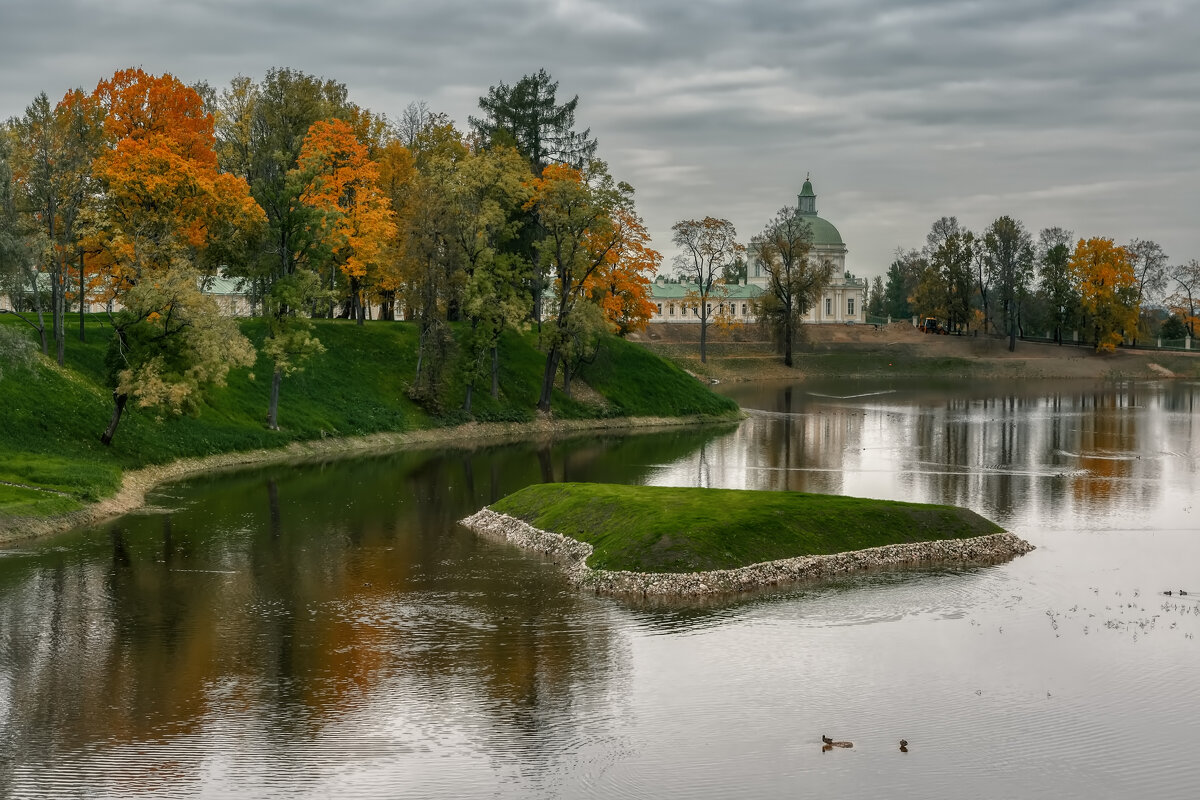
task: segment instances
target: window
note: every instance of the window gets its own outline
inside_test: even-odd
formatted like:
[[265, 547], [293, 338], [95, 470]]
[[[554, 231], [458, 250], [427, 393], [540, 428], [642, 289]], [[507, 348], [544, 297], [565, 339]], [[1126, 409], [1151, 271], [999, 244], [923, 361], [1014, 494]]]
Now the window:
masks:
[[707, 316], [711, 316], [712, 312], [712, 304], [707, 302], [706, 307], [706, 314]]
[[828, 318], [828, 316], [832, 316], [832, 299], [827, 297], [825, 300], [825, 314]]
[[[662, 314], [662, 305], [663, 304], [660, 303], [656, 304], [657, 310], [657, 314], [660, 315]], [[853, 302], [854, 301], [851, 301], [851, 306]]]
[[848, 298], [847, 303], [847, 316], [855, 316], [855, 298]]
[[673, 303], [668, 306], [670, 316], [674, 316], [675, 314], [675, 306]]

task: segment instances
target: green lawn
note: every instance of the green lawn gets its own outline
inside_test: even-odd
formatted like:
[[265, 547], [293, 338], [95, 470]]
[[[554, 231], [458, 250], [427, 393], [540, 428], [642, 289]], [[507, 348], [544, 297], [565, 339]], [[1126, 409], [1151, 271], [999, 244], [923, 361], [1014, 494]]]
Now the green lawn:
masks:
[[525, 520], [533, 526], [592, 544], [595, 549], [587, 564], [593, 568], [645, 572], [689, 572], [733, 568], [777, 559], [851, 551], [890, 544], [974, 537], [1003, 531], [998, 526], [969, 510], [953, 507], [804, 493], [566, 483], [531, 485], [491, 505], [492, 510]]
[[[407, 391], [416, 369], [417, 328], [412, 323], [370, 322], [361, 327], [344, 320], [316, 320], [315, 333], [327, 350], [307, 361], [303, 371], [283, 380], [279, 408], [280, 431], [267, 430], [265, 423], [272, 366], [262, 357], [253, 368], [231, 371], [226, 386], [210, 389], [195, 413], [179, 415], [129, 405], [110, 448], [98, 441], [112, 410], [111, 388], [105, 382], [104, 358], [112, 332], [104, 314], [88, 316], [85, 342], [79, 342], [74, 317], [68, 327], [64, 368], [39, 355], [29, 363], [0, 363], [0, 481], [53, 490], [69, 496], [36, 492], [0, 509], [0, 516], [59, 513], [63, 498], [85, 503], [110, 494], [119, 486], [122, 470], [224, 452], [283, 446], [294, 441], [441, 427], [469, 421], [525, 421], [533, 419], [545, 362], [532, 333], [507, 332], [500, 343], [500, 394], [493, 400], [488, 385], [476, 388], [471, 415], [461, 410], [467, 387], [454, 369], [448, 370], [448, 387], [440, 413], [432, 413], [410, 400]], [[732, 415], [737, 405], [640, 347], [614, 337], [606, 339], [596, 360], [580, 369], [576, 378], [595, 389], [587, 403], [555, 392], [551, 406], [556, 417]], [[0, 325], [34, 341], [36, 333], [18, 318], [0, 315]], [[242, 321], [243, 332], [258, 346], [266, 331], [262, 319]]]

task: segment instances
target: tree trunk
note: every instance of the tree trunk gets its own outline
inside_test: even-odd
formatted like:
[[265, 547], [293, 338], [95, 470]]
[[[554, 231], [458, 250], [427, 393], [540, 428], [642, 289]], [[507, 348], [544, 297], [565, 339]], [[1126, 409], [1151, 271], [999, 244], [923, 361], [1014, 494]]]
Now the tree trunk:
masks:
[[551, 404], [551, 398], [554, 380], [557, 372], [559, 354], [557, 346], [553, 346], [548, 354], [544, 374], [542, 388], [537, 408], [544, 413], [549, 413]]
[[101, 438], [101, 442], [106, 446], [110, 445], [116, 431], [128, 398], [127, 394], [119, 394], [115, 389], [113, 393], [114, 407], [108, 427]]
[[789, 320], [785, 325], [785, 350], [784, 361], [786, 367], [793, 367], [793, 340], [794, 336], [792, 328], [792, 324]]
[[700, 359], [702, 363], [706, 363], [706, 345], [707, 323], [707, 314], [704, 300], [702, 297], [700, 313], [701, 311], [700, 350]]
[[571, 388], [572, 372], [569, 358], [563, 361], [563, 392], [567, 397], [571, 397]]
[[277, 417], [278, 402], [282, 376], [282, 370], [277, 364], [273, 371], [272, 381], [269, 400], [269, 405], [267, 419], [267, 425], [270, 430], [278, 430]]
[[470, 381], [466, 387], [466, 394], [463, 409], [467, 414], [471, 413], [473, 395], [474, 381]]
[[493, 399], [498, 399], [499, 391], [499, 370], [498, 347], [494, 344], [491, 349], [491, 395]]
[[80, 250], [79, 257], [79, 339], [82, 342], [86, 341], [85, 336], [85, 271], [84, 254]]

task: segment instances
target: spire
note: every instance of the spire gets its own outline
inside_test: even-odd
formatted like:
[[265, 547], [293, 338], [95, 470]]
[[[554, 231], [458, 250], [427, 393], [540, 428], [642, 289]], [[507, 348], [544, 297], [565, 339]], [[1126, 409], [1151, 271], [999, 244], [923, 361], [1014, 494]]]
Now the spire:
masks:
[[810, 180], [810, 173], [806, 173], [806, 178], [801, 191], [798, 197], [798, 212], [803, 215], [816, 215], [816, 196]]

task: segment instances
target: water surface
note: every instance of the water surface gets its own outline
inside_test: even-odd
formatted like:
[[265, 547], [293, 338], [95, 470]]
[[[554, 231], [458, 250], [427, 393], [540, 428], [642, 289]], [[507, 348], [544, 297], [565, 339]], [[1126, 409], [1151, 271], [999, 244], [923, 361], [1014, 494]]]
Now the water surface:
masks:
[[[727, 388], [753, 416], [735, 426], [385, 456], [215, 475], [162, 488], [143, 512], [0, 554], [0, 797], [723, 797], [738, 796], [1021, 797], [1193, 797], [1199, 782], [1200, 557], [1198, 384], [1185, 382], [952, 384], [857, 381]], [[869, 575], [704, 605], [640, 606], [572, 591], [553, 563], [470, 535], [455, 520], [530, 482], [581, 480], [825, 492], [968, 505], [1036, 544], [1037, 551], [997, 567]], [[854, 749], [821, 752], [821, 733], [854, 741]]]

